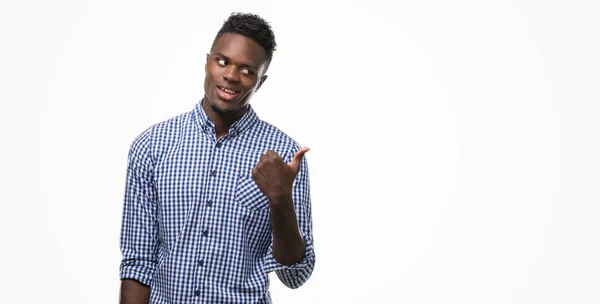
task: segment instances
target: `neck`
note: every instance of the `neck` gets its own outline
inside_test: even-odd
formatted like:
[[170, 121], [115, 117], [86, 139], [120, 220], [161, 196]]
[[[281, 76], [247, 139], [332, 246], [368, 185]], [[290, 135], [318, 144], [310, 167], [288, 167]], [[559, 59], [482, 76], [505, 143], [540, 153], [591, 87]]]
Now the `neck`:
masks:
[[229, 131], [230, 126], [236, 121], [242, 117], [246, 112], [248, 108], [247, 106], [242, 110], [234, 112], [225, 112], [215, 111], [207, 100], [206, 97], [203, 102], [202, 107], [205, 112], [215, 125], [215, 130], [217, 139], [224, 135], [226, 135]]

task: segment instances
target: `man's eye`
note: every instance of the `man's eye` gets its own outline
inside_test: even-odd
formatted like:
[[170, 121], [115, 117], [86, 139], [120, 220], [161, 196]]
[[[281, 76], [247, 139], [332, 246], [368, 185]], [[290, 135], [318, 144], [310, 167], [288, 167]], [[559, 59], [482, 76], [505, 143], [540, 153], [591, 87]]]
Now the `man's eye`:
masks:
[[226, 65], [226, 61], [224, 59], [221, 59], [217, 60], [217, 62], [220, 66], [224, 66]]
[[254, 72], [251, 70], [247, 69], [243, 69], [240, 71], [244, 74], [249, 76], [254, 75]]

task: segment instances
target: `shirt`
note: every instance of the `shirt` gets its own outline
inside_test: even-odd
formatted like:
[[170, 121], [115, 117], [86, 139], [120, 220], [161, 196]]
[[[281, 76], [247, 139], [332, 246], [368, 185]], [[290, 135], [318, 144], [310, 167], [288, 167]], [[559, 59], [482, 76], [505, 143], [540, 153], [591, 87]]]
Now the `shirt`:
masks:
[[272, 232], [269, 201], [253, 180], [251, 171], [263, 153], [270, 149], [278, 153], [288, 163], [300, 148], [296, 142], [274, 126], [259, 119], [251, 105], [243, 116], [230, 126], [229, 133], [216, 140], [215, 126], [203, 110], [201, 101], [189, 112], [151, 126], [133, 141], [129, 152], [120, 244], [123, 257], [120, 269], [120, 279], [134, 279], [151, 287], [150, 304], [183, 303], [271, 303], [268, 273], [275, 271], [279, 279], [290, 288], [300, 287], [312, 274], [315, 261], [313, 246], [309, 178], [306, 157], [301, 161], [300, 170], [293, 184], [293, 203], [296, 211], [300, 233], [306, 244], [305, 256], [302, 261], [290, 266], [279, 264], [272, 255]]

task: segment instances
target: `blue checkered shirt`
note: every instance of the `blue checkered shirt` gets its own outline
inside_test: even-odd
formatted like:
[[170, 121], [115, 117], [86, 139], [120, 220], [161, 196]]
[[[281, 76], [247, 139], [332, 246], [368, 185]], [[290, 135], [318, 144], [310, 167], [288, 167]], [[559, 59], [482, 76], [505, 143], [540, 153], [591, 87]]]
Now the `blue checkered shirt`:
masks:
[[300, 232], [306, 243], [306, 252], [303, 260], [291, 266], [280, 265], [272, 256], [272, 232], [268, 199], [259, 189], [251, 177], [251, 171], [263, 153], [270, 149], [278, 153], [288, 163], [300, 148], [296, 142], [275, 127], [259, 119], [252, 108], [230, 127], [228, 134], [216, 139], [215, 126], [203, 110], [201, 100], [192, 111], [154, 125], [138, 136], [132, 144], [129, 153], [121, 237], [121, 249], [123, 256], [119, 274], [122, 279], [134, 279], [151, 287], [150, 304], [175, 303], [271, 303], [268, 273], [275, 271], [279, 279], [290, 288], [298, 288], [311, 276], [315, 261], [313, 248], [309, 180], [307, 162], [303, 159], [293, 187], [293, 201], [297, 215]]

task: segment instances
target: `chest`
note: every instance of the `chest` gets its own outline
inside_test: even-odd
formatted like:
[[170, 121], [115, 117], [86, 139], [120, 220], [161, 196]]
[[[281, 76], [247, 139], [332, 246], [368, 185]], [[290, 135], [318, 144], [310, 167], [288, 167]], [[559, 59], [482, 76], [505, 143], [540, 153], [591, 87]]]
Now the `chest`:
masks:
[[284, 145], [275, 141], [261, 140], [260, 138], [239, 136], [233, 139], [224, 138], [218, 141], [207, 137], [200, 136], [185, 136], [175, 144], [168, 148], [156, 164], [154, 178], [159, 204], [159, 209], [169, 214], [181, 214], [199, 202], [218, 202], [225, 203], [238, 202], [250, 210], [262, 209], [268, 207], [268, 200], [260, 191], [251, 177], [251, 171], [258, 161], [260, 156], [268, 150], [274, 150], [282, 157], [286, 150]]

